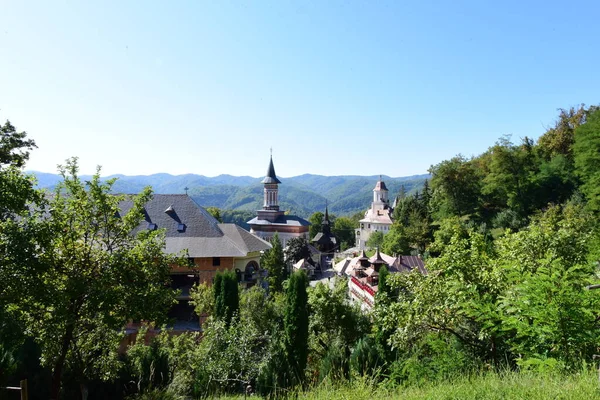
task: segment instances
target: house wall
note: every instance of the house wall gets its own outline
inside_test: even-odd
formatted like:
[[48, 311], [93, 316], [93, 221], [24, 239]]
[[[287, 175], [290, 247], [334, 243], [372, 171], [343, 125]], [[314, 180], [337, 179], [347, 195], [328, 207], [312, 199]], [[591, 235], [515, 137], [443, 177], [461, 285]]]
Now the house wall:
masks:
[[194, 267], [192, 268], [186, 266], [182, 267], [176, 266], [172, 266], [171, 273], [174, 274], [183, 273], [198, 274], [200, 283], [205, 282], [212, 283], [214, 277], [217, 271], [230, 270], [234, 269], [235, 263], [235, 259], [232, 257], [220, 257], [220, 266], [213, 266], [213, 257], [204, 257], [202, 258], [194, 258]]

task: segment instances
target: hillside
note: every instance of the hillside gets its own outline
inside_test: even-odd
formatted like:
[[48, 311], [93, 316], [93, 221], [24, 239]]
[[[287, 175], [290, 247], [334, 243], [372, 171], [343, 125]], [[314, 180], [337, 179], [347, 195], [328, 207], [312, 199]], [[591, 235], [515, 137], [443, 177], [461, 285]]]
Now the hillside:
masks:
[[[115, 191], [123, 193], [138, 193], [146, 186], [151, 186], [156, 193], [184, 193], [184, 188], [189, 188], [188, 193], [197, 203], [205, 207], [217, 207], [224, 210], [253, 211], [262, 207], [263, 197], [261, 179], [245, 176], [220, 175], [216, 177], [208, 177], [194, 174], [176, 175], [162, 173], [150, 175], [135, 176], [115, 175], [109, 176], [104, 179], [116, 178]], [[330, 212], [339, 215], [346, 215], [364, 210], [370, 205], [374, 184], [380, 176], [327, 176], [306, 174], [289, 178], [281, 178], [280, 194], [280, 205], [294, 214], [306, 217], [317, 211], [322, 211], [328, 201]], [[413, 192], [419, 189], [428, 175], [420, 175], [394, 178], [384, 175], [383, 178], [390, 191], [390, 198], [394, 198], [403, 184], [407, 193]], [[30, 172], [37, 177], [39, 187], [51, 189], [61, 180], [60, 175], [38, 172]], [[90, 179], [87, 175], [81, 179]]]

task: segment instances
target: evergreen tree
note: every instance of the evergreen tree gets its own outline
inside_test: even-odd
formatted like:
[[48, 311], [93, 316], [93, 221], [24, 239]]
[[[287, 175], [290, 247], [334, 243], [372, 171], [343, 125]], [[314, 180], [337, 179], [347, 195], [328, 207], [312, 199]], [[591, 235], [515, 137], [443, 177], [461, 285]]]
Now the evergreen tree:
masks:
[[307, 360], [308, 352], [308, 337], [309, 317], [307, 287], [308, 285], [308, 279], [304, 271], [297, 271], [290, 278], [286, 293], [286, 304], [284, 316], [284, 321], [285, 343], [288, 362], [293, 372], [295, 379], [302, 383]]
[[225, 271], [223, 272], [218, 272], [215, 278], [215, 288], [214, 292], [215, 300], [215, 318], [224, 321], [227, 327], [229, 326], [234, 315], [238, 313], [239, 309], [239, 295], [237, 279], [235, 272], [231, 271]]
[[269, 289], [273, 292], [281, 292], [283, 288], [283, 282], [287, 277], [287, 271], [285, 262], [283, 249], [277, 232], [275, 233], [271, 240], [272, 248], [266, 251], [263, 255], [261, 262], [262, 268], [268, 272], [267, 280], [269, 285]]

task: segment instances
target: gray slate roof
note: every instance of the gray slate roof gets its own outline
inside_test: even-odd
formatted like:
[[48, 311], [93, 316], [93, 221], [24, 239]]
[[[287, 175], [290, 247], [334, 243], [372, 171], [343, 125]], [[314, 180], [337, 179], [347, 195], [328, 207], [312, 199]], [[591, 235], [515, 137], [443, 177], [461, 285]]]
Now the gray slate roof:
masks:
[[256, 217], [246, 223], [250, 225], [279, 225], [284, 226], [282, 225], [289, 226], [309, 226], [310, 222], [300, 217], [291, 215], [282, 215], [278, 217], [272, 222], [267, 220], [259, 219]]
[[266, 184], [278, 184], [282, 182], [276, 177], [276, 176], [274, 167], [272, 157], [271, 157], [269, 165], [266, 176], [265, 177], [261, 182], [261, 183]]
[[[185, 194], [172, 195], [168, 194], [155, 194], [152, 199], [145, 206], [145, 220], [138, 226], [137, 231], [149, 229], [150, 224], [156, 224], [156, 229], [164, 229], [166, 234], [166, 252], [171, 253], [178, 253], [182, 251], [187, 251], [189, 257], [244, 257], [250, 253], [269, 249], [272, 245], [234, 224], [220, 224], [214, 217]], [[131, 202], [125, 202], [121, 207], [125, 213], [131, 206]], [[179, 229], [183, 223], [183, 230]]]

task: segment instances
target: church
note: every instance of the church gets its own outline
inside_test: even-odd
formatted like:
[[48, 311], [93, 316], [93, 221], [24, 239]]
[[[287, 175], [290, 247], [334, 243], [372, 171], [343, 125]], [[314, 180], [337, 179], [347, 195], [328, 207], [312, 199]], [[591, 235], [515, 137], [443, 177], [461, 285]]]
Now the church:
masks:
[[359, 228], [355, 229], [356, 241], [356, 246], [360, 250], [366, 249], [366, 243], [372, 233], [377, 232], [388, 233], [392, 225], [392, 208], [389, 203], [388, 190], [380, 175], [379, 181], [376, 184], [373, 190], [373, 201], [370, 208], [365, 213], [365, 217], [359, 221]]
[[262, 209], [257, 211], [257, 216], [251, 220], [247, 222], [250, 227], [250, 232], [264, 240], [269, 241], [277, 231], [280, 240], [283, 247], [286, 247], [288, 241], [293, 238], [302, 237], [308, 240], [310, 223], [306, 220], [297, 216], [285, 214], [287, 213], [280, 209], [278, 201], [278, 187], [281, 182], [276, 175], [272, 157], [271, 155], [267, 173], [261, 182], [264, 186], [263, 193], [264, 197]]

